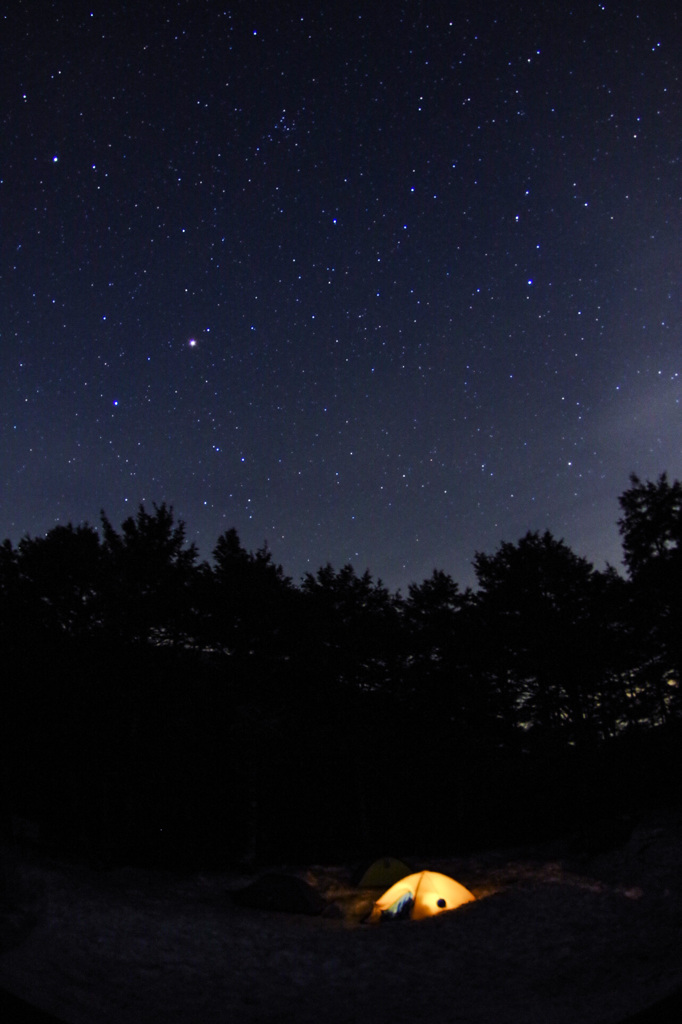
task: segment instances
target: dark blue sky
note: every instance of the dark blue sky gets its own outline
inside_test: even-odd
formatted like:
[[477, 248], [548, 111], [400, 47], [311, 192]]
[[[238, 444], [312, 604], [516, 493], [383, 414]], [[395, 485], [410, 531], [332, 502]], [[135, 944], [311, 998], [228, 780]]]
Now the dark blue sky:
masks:
[[682, 476], [680, 347], [682, 235], [682, 36], [675, 4], [583, 2], [566, 11], [550, 3], [361, 4], [205, 3], [9, 4], [3, 17], [0, 314], [0, 538], [43, 533], [59, 522], [98, 522], [101, 507], [116, 526], [141, 503], [170, 502], [207, 558], [221, 532], [233, 526], [249, 549], [267, 540], [275, 558], [294, 579], [328, 561], [367, 568], [394, 589], [425, 578], [437, 566], [468, 584], [473, 554], [546, 527], [596, 564], [620, 563], [617, 499], [630, 474]]

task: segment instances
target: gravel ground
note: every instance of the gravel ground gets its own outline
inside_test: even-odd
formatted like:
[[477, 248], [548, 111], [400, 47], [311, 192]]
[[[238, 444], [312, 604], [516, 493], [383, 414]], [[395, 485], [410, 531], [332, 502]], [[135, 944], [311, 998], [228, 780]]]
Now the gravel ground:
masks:
[[230, 895], [251, 879], [230, 872], [184, 876], [126, 868], [106, 872], [31, 856], [15, 866], [0, 916], [0, 987], [71, 1024], [195, 1024], [292, 1021], [329, 1024], [425, 1022], [482, 1024], [610, 1024], [645, 1009], [682, 986], [682, 812], [670, 810], [646, 817], [620, 847], [599, 853], [586, 847], [580, 858], [560, 848], [496, 851], [465, 859], [408, 857], [416, 868], [426, 867], [452, 875], [474, 892], [477, 901], [430, 920], [370, 926], [362, 922], [377, 894], [352, 887], [350, 869], [342, 865], [282, 869], [303, 877], [324, 897], [334, 913], [319, 917], [250, 909], [235, 905]]

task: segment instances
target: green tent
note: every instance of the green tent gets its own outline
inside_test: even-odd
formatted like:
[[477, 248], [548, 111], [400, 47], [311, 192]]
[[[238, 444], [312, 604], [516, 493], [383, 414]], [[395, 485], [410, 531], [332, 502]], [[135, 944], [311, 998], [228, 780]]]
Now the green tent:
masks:
[[359, 888], [376, 888], [385, 890], [404, 877], [411, 874], [413, 869], [402, 861], [394, 857], [384, 856], [374, 861], [362, 871], [357, 883]]

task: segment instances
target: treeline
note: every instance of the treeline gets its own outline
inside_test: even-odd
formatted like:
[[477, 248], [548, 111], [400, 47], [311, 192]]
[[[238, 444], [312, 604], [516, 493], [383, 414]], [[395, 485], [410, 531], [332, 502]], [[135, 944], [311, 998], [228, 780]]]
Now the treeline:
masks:
[[203, 562], [168, 505], [141, 508], [117, 531], [103, 513], [100, 528], [68, 525], [0, 547], [0, 620], [4, 681], [1, 700], [2, 811], [5, 832], [11, 834], [20, 820], [32, 821], [54, 846], [98, 859], [198, 864], [294, 857], [327, 857], [517, 840], [577, 828], [596, 816], [622, 813], [677, 794], [682, 700], [682, 485], [664, 475], [650, 483], [633, 476], [620, 501], [625, 578], [609, 567], [601, 572], [549, 533], [530, 533], [490, 554], [474, 554], [477, 588], [464, 590], [443, 570], [409, 587], [407, 594], [391, 593], [368, 573], [326, 565], [294, 585], [266, 548], [245, 551], [234, 529], [218, 538], [211, 563]]

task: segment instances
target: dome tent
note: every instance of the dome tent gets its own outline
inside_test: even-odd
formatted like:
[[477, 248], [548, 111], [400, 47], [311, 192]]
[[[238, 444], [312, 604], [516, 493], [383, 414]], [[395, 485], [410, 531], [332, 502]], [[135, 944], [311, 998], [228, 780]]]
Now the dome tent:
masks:
[[412, 869], [404, 862], [394, 857], [386, 856], [377, 859], [360, 872], [357, 882], [358, 888], [373, 888], [385, 890], [399, 880], [412, 873]]
[[312, 886], [297, 876], [273, 873], [267, 873], [258, 878], [250, 884], [232, 893], [232, 900], [236, 905], [256, 909], [313, 915], [321, 915], [327, 903]]
[[408, 917], [414, 921], [454, 909], [475, 899], [472, 893], [454, 879], [436, 872], [423, 871], [405, 877], [390, 887], [375, 903], [370, 916], [370, 922], [400, 917]]

